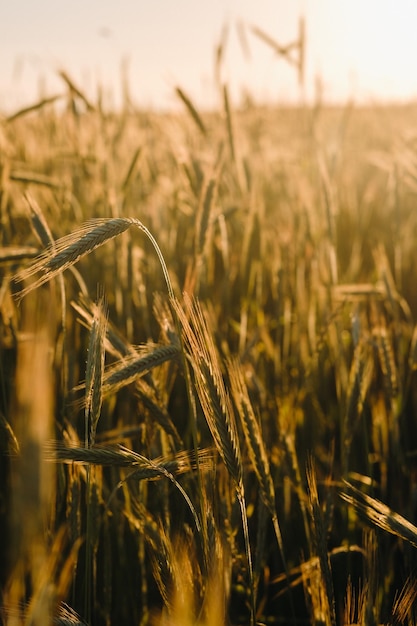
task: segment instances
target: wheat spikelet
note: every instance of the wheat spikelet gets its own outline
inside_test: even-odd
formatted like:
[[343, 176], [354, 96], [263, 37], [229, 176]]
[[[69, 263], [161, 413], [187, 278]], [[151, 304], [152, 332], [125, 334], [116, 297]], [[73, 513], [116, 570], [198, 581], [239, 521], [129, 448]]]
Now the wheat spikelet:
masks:
[[[32, 587], [30, 597], [25, 597], [24, 601], [15, 601], [13, 597], [16, 593], [19, 584], [17, 580], [18, 570], [22, 571], [21, 567], [14, 572], [13, 579], [2, 590], [2, 596], [0, 606], [0, 617], [1, 623], [10, 626], [14, 625], [45, 624], [60, 624], [60, 619], [69, 618], [61, 623], [74, 624], [81, 626], [86, 626], [68, 606], [59, 602], [67, 595], [71, 582], [72, 575], [78, 551], [80, 547], [80, 541], [76, 541], [71, 546], [68, 555], [68, 539], [66, 528], [62, 526], [52, 537], [47, 559], [37, 563], [38, 567], [37, 578]], [[74, 621], [70, 621], [70, 614]]]
[[20, 447], [19, 442], [12, 428], [9, 423], [0, 411], [0, 424], [1, 442], [2, 440], [1, 449], [1, 454], [7, 454], [13, 456], [19, 455], [20, 451]]
[[213, 558], [212, 567], [208, 576], [204, 579], [199, 564], [197, 552], [190, 536], [180, 537], [173, 542], [171, 560], [175, 578], [169, 596], [169, 603], [155, 622], [153, 622], [154, 626], [166, 626], [170, 625], [193, 626], [197, 624], [202, 626], [226, 624], [226, 601], [228, 597], [228, 588], [227, 579], [230, 574], [223, 548], [218, 542], [217, 551]]
[[[74, 610], [65, 603], [62, 603], [55, 612], [53, 616], [49, 615], [48, 616], [52, 621], [47, 622], [55, 626], [87, 626], [87, 625]], [[11, 607], [4, 604], [1, 608], [1, 615], [2, 623], [9, 625], [16, 625], [33, 623], [33, 617], [29, 613], [30, 609], [23, 605], [19, 607]]]
[[132, 222], [126, 218], [114, 218], [106, 221], [95, 220], [86, 224], [84, 228], [58, 241], [56, 253], [47, 260], [44, 268], [46, 272], [55, 273], [53, 272], [62, 271], [75, 263], [82, 257], [88, 254], [104, 243], [112, 239], [123, 232], [128, 229]]
[[140, 460], [133, 451], [128, 451], [119, 447], [115, 448], [97, 445], [93, 447], [87, 448], [79, 446], [69, 446], [56, 442], [46, 447], [46, 451], [47, 459], [68, 463], [93, 464], [106, 466], [129, 467], [139, 464]]

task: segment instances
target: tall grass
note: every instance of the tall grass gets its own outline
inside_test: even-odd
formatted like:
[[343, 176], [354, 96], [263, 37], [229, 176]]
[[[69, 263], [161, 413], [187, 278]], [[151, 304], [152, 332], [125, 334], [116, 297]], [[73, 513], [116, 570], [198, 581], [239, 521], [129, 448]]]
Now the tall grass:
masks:
[[265, 110], [254, 107], [233, 111], [226, 86], [221, 86], [221, 112], [200, 113], [182, 89], [176, 89], [185, 111], [174, 116], [138, 111], [130, 105], [117, 115], [88, 100], [64, 72], [66, 110], [56, 108], [55, 99], [46, 99], [1, 121], [0, 244], [0, 433], [0, 563], [2, 619], [5, 624], [65, 623], [114, 624], [415, 624], [416, 569], [415, 444], [416, 299], [414, 274], [417, 219], [415, 212], [415, 108]]

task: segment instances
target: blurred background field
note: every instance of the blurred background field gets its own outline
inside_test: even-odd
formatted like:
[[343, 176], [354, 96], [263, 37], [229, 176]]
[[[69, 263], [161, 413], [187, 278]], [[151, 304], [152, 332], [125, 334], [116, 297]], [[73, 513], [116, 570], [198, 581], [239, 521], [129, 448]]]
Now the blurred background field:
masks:
[[[176, 105], [170, 111], [138, 106], [126, 79], [118, 110], [110, 108], [101, 88], [90, 94], [67, 69], [57, 72], [58, 89], [4, 113], [0, 120], [0, 554], [1, 618], [4, 624], [367, 624], [415, 624], [417, 525], [416, 437], [417, 301], [415, 281], [417, 226], [417, 106], [413, 103], [329, 104], [320, 88], [310, 103], [302, 94], [303, 61], [299, 24], [296, 28], [294, 74], [298, 98], [292, 105], [263, 104], [248, 90], [237, 105], [228, 83], [221, 80], [223, 37], [217, 49], [216, 106], [206, 110], [181, 82], [171, 87]], [[268, 48], [263, 29], [254, 34]]]

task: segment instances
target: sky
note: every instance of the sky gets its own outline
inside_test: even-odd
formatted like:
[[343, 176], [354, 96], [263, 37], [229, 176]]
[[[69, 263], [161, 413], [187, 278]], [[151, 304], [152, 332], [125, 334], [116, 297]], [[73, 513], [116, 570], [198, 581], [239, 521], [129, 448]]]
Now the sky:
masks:
[[[417, 100], [417, 0], [212, 0], [205, 2], [197, 0], [14, 0], [0, 3], [0, 113], [9, 113], [42, 97], [63, 93], [64, 87], [57, 70], [64, 69], [78, 87], [94, 101], [100, 84], [108, 106], [118, 107], [122, 100], [122, 77], [126, 75], [132, 100], [137, 106], [171, 109], [180, 105], [174, 89], [177, 85], [201, 108], [217, 107], [220, 101], [219, 82], [215, 80], [215, 49], [223, 39], [224, 45], [220, 83], [227, 83], [232, 101], [237, 105], [248, 92], [255, 102], [279, 103], [298, 102], [302, 97], [314, 102], [319, 84], [324, 101], [345, 103], [349, 98], [359, 103]], [[252, 27], [257, 27], [282, 46], [298, 40], [300, 15], [304, 17], [306, 37], [304, 86], [300, 88], [296, 69], [253, 32]]]

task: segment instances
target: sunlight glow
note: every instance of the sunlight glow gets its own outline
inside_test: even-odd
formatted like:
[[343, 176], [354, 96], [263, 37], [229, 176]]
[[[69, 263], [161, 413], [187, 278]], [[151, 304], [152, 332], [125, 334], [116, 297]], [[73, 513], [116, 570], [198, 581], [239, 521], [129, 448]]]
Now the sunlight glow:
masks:
[[122, 0], [118, 3], [74, 0], [69, 8], [51, 0], [40, 0], [34, 4], [27, 0], [18, 0], [0, 6], [0, 35], [2, 43], [0, 62], [0, 112], [30, 102], [41, 93], [52, 94], [63, 87], [56, 75], [57, 69], [65, 69], [83, 89], [94, 96], [98, 84], [104, 87], [111, 102], [119, 103], [121, 96], [121, 65], [125, 67], [133, 99], [140, 105], [167, 108], [177, 105], [174, 88], [178, 84], [201, 106], [215, 106], [218, 101], [218, 88], [215, 83], [214, 58], [222, 33], [227, 33], [220, 78], [228, 83], [233, 100], [238, 103], [244, 93], [250, 93], [256, 101], [277, 102], [297, 102], [301, 95], [295, 70], [252, 32], [251, 26], [258, 27], [282, 46], [297, 40], [299, 17], [304, 15], [306, 27], [305, 87], [302, 95], [314, 101], [318, 77], [326, 100], [343, 102], [350, 98], [361, 102], [387, 100], [411, 100], [417, 96], [417, 74], [415, 70], [417, 3], [411, 0], [299, 0], [290, 3], [286, 0], [216, 0], [210, 3], [197, 3], [193, 0], [161, 0], [151, 3]]

